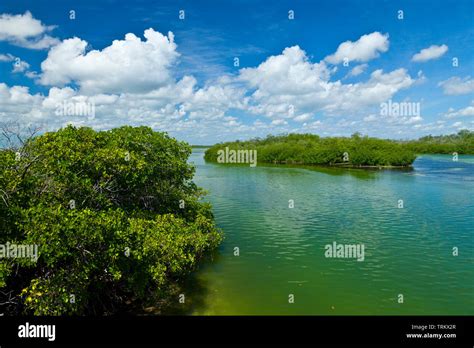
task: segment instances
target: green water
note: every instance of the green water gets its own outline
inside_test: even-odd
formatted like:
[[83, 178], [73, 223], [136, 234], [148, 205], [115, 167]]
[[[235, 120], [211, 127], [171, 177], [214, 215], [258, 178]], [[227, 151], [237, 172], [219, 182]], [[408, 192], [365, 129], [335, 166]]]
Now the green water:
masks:
[[[217, 224], [225, 233], [226, 239], [212, 259], [204, 263], [194, 275], [194, 285], [190, 287], [188, 297], [193, 304], [191, 313], [210, 315], [273, 315], [450, 314], [474, 314], [474, 156], [460, 156], [459, 162], [453, 162], [450, 156], [422, 156], [417, 159], [412, 171], [313, 170], [301, 168], [231, 166], [205, 163], [203, 159], [204, 149], [195, 149], [190, 159], [196, 166], [195, 183], [209, 191], [207, 198], [212, 204]], [[335, 242], [346, 244], [365, 244], [364, 260], [325, 257], [325, 245]], [[453, 257], [453, 247], [458, 247], [459, 255]], [[234, 256], [234, 247], [239, 247], [240, 256]], [[289, 294], [294, 294], [294, 303], [289, 303]], [[294, 200], [294, 208], [289, 208], [289, 200]], [[403, 200], [403, 208], [398, 207], [399, 199]], [[399, 294], [403, 294], [403, 303], [399, 303]]]

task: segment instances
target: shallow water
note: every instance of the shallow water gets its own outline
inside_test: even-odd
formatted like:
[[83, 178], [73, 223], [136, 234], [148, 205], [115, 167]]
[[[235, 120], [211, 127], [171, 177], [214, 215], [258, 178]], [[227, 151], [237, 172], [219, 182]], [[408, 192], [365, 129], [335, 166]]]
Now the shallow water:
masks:
[[[225, 240], [212, 259], [205, 262], [195, 274], [187, 295], [193, 304], [189, 313], [211, 315], [259, 315], [430, 314], [474, 314], [474, 156], [460, 156], [456, 163], [447, 155], [422, 155], [415, 161], [413, 170], [380, 170], [314, 169], [265, 166], [254, 167], [221, 165], [203, 162], [204, 149], [195, 149], [190, 159], [196, 166], [195, 182], [210, 192], [206, 199], [212, 203], [217, 225], [225, 232]], [[341, 244], [364, 244], [364, 260], [325, 257], [325, 246], [334, 242]], [[458, 247], [459, 255], [453, 256], [453, 247]], [[240, 256], [234, 256], [235, 247], [239, 248]], [[289, 294], [294, 295], [294, 303], [289, 303]], [[294, 200], [294, 208], [289, 208], [289, 200]], [[399, 208], [399, 200], [403, 200], [403, 208]], [[404, 303], [398, 302], [401, 293]]]

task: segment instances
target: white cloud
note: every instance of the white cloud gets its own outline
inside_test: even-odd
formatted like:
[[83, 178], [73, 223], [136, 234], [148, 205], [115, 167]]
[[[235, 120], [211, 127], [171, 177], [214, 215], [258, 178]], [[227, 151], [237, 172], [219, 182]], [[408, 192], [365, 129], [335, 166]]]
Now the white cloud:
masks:
[[[167, 37], [148, 29], [145, 33], [145, 43], [132, 34], [127, 34], [125, 40], [116, 40], [108, 47], [100, 51], [85, 52], [86, 42], [79, 39], [66, 40], [51, 50], [43, 65], [42, 80], [53, 85], [46, 96], [40, 94], [30, 95], [27, 87], [0, 85], [0, 120], [5, 121], [20, 121], [25, 124], [32, 122], [46, 124], [51, 129], [56, 129], [70, 123], [89, 126], [99, 129], [106, 129], [126, 124], [135, 125], [147, 125], [170, 133], [178, 132], [195, 136], [224, 136], [230, 132], [238, 131], [242, 133], [251, 131], [252, 127], [242, 125], [237, 118], [228, 115], [230, 108], [242, 108], [245, 102], [244, 90], [234, 86], [233, 80], [225, 77], [199, 88], [196, 79], [191, 76], [185, 76], [178, 81], [173, 78], [170, 67], [178, 55], [171, 32]], [[63, 104], [94, 104], [95, 117], [78, 114], [58, 115], [56, 111]], [[67, 85], [74, 81], [80, 88], [73, 88]], [[32, 77], [36, 77], [35, 72], [28, 72]]]
[[15, 58], [14, 56], [8, 53], [6, 54], [0, 54], [0, 62], [10, 62], [14, 60]]
[[38, 77], [38, 76], [37, 72], [33, 71], [26, 71], [25, 74], [25, 76], [31, 79], [37, 79]]
[[381, 102], [385, 101], [391, 98], [399, 91], [409, 87], [415, 83], [415, 80], [411, 78], [405, 69], [398, 69], [385, 74], [382, 69], [373, 71], [368, 82], [361, 82], [354, 84], [342, 84], [338, 81], [334, 83], [334, 87], [331, 91], [330, 96], [329, 103], [324, 109], [334, 111], [341, 110], [355, 112], [359, 109], [372, 105], [379, 106]]
[[446, 130], [446, 121], [444, 120], [438, 120], [438, 121], [426, 123], [424, 124], [417, 124], [412, 127], [419, 130], [420, 130], [424, 132], [428, 132], [437, 131], [437, 132]]
[[473, 117], [474, 115], [474, 101], [472, 101], [470, 106], [456, 110], [452, 108], [449, 108], [448, 112], [443, 116], [449, 119], [460, 117]]
[[330, 73], [324, 62], [316, 63], [310, 62], [305, 52], [297, 46], [284, 49], [280, 55], [270, 57], [258, 66], [241, 70], [238, 80], [247, 84], [251, 91], [246, 110], [254, 114], [260, 115], [274, 119], [292, 119], [296, 121], [308, 121], [311, 115], [321, 111], [326, 114], [339, 115], [349, 112], [353, 114], [363, 112], [366, 107], [376, 106], [390, 98], [400, 90], [411, 86], [415, 81], [407, 73], [405, 69], [399, 69], [386, 73], [379, 69], [373, 72], [368, 81], [351, 84], [344, 84], [340, 81], [330, 81]]
[[60, 40], [57, 39], [48, 35], [45, 35], [40, 38], [33, 40], [26, 41], [22, 42], [20, 46], [31, 49], [41, 50], [42, 49], [47, 49], [51, 47], [60, 43]]
[[463, 79], [456, 77], [452, 77], [447, 80], [440, 82], [438, 86], [442, 87], [444, 94], [449, 95], [457, 95], [468, 94], [474, 92], [474, 81], [469, 75]]
[[378, 120], [377, 116], [375, 114], [371, 114], [363, 118], [363, 121], [368, 122], [373, 122]]
[[340, 81], [333, 82], [329, 80], [330, 74], [324, 62], [311, 64], [304, 51], [297, 46], [285, 49], [279, 56], [272, 56], [255, 68], [242, 69], [238, 79], [247, 83], [249, 88], [253, 91], [247, 105], [250, 112], [272, 118], [308, 120], [308, 113], [313, 114], [319, 111], [323, 111], [327, 114], [340, 114], [346, 112], [357, 112], [369, 106], [377, 106], [382, 102], [390, 98], [400, 90], [409, 87], [415, 82], [403, 68], [386, 73], [379, 69], [373, 72], [368, 81], [351, 84], [344, 84]]
[[297, 122], [305, 122], [311, 119], [312, 115], [311, 113], [304, 113], [294, 117], [294, 119], [293, 120]]
[[248, 99], [244, 97], [245, 90], [229, 85], [218, 85], [214, 86], [207, 86], [197, 90], [187, 98], [183, 98], [183, 109], [189, 113], [189, 119], [216, 119], [224, 116], [228, 110], [232, 108], [239, 109], [243, 109]]
[[423, 118], [419, 115], [410, 116], [408, 115], [381, 115], [371, 114], [363, 118], [364, 123], [372, 123], [377, 122], [377, 124], [382, 126], [393, 125], [412, 125], [417, 124], [423, 121]]
[[330, 73], [324, 62], [312, 64], [308, 59], [305, 52], [298, 46], [293, 46], [283, 50], [282, 54], [268, 58], [256, 68], [245, 68], [240, 70], [240, 79], [248, 83], [250, 87], [259, 87], [259, 93], [255, 97], [257, 98], [264, 97], [264, 91], [266, 95], [277, 93], [282, 94], [288, 93], [295, 94], [303, 94], [314, 91], [316, 86], [323, 90], [322, 83], [326, 82], [329, 78]]
[[8, 14], [0, 14], [0, 41], [6, 41], [12, 44], [23, 47], [34, 49], [46, 49], [60, 42], [59, 40], [46, 34], [55, 28], [52, 26], [46, 26], [40, 21], [34, 18], [31, 13], [28, 11], [23, 14], [16, 15]]
[[361, 74], [367, 69], [368, 65], [369, 64], [361, 64], [356, 66], [348, 73], [347, 77], [353, 77], [357, 76]]
[[427, 48], [423, 49], [418, 53], [417, 53], [412, 57], [412, 61], [417, 62], [427, 62], [425, 61], [436, 59], [440, 57], [445, 54], [448, 50], [448, 46], [443, 44], [442, 46], [433, 45]]
[[18, 86], [14, 86], [10, 88], [4, 83], [0, 83], [0, 120], [5, 121], [12, 121], [24, 123], [26, 124], [38, 122], [38, 116], [42, 116], [38, 110], [41, 105], [42, 96], [38, 94], [34, 95], [30, 95], [28, 87]]
[[280, 125], [286, 125], [287, 123], [287, 121], [279, 119], [278, 120], [274, 120], [270, 123], [273, 125], [279, 126]]
[[325, 58], [326, 61], [332, 64], [338, 64], [344, 61], [345, 57], [349, 62], [352, 61], [366, 62], [379, 56], [381, 52], [386, 52], [389, 47], [389, 34], [382, 34], [378, 32], [372, 32], [374, 33], [363, 35], [356, 42], [348, 41], [341, 43], [335, 53]]
[[69, 83], [74, 82], [80, 86], [81, 92], [86, 94], [105, 93], [124, 93], [128, 92], [143, 93], [167, 85], [173, 81], [170, 69], [179, 55], [176, 50], [176, 45], [174, 41], [174, 36], [170, 31], [166, 37], [153, 29], [149, 29], [144, 32], [145, 42], [130, 32], [126, 35], [124, 40], [116, 40], [109, 46], [101, 50], [94, 50], [86, 52], [87, 42], [78, 38], [67, 39], [51, 49], [46, 60], [41, 64], [42, 72], [40, 83], [44, 85], [50, 85], [63, 86]]
[[323, 124], [320, 120], [316, 120], [308, 124], [308, 123], [303, 124], [304, 127], [308, 129], [318, 129], [323, 126]]
[[[20, 121], [24, 123], [34, 122], [48, 125], [49, 129], [56, 129], [70, 123], [77, 125], [90, 126], [96, 129], [106, 129], [126, 124], [133, 125], [147, 125], [163, 131], [174, 132], [188, 132], [195, 136], [199, 133], [210, 132], [209, 136], [214, 136], [226, 133], [226, 128], [232, 129], [241, 127], [239, 119], [229, 116], [226, 112], [233, 106], [238, 107], [242, 101], [242, 92], [235, 89], [231, 86], [213, 86], [201, 88], [197, 88], [196, 81], [193, 77], [186, 76], [181, 80], [145, 93], [98, 94], [90, 95], [85, 95], [70, 87], [52, 87], [47, 95], [30, 95], [27, 88], [18, 86], [9, 87], [4, 84], [0, 85], [0, 120], [5, 121]], [[67, 106], [71, 104], [78, 105], [94, 105], [94, 115], [76, 114], [57, 115], [58, 107], [62, 107], [63, 103]]]
[[28, 104], [33, 102], [37, 102], [39, 95], [30, 95], [28, 87], [19, 86], [15, 86], [10, 88], [4, 83], [0, 83], [0, 99], [4, 104], [8, 105], [12, 105], [16, 103], [19, 104]]
[[420, 116], [412, 116], [407, 118], [402, 121], [403, 124], [411, 125], [412, 124], [419, 123], [424, 119]]
[[[147, 125], [185, 139], [200, 139], [202, 143], [282, 132], [316, 130], [322, 134], [358, 131], [364, 123], [363, 118], [379, 110], [380, 103], [390, 99], [401, 90], [411, 87], [421, 78], [413, 79], [404, 68], [386, 72], [380, 69], [373, 71], [365, 81], [347, 84], [340, 80], [331, 80], [335, 67], [328, 68], [326, 61], [312, 62], [299, 46], [287, 47], [279, 54], [269, 57], [256, 67], [241, 69], [237, 75], [224, 75], [201, 86], [193, 76], [185, 76], [178, 80], [172, 72], [179, 55], [171, 32], [167, 37], [151, 29], [145, 31], [145, 41], [132, 34], [127, 34], [124, 40], [116, 40], [110, 45], [100, 50], [87, 50], [87, 42], [78, 38], [69, 39], [50, 49], [39, 76], [29, 70], [24, 73], [38, 79], [42, 84], [51, 86], [46, 95], [37, 94], [31, 95], [26, 87], [0, 85], [0, 119], [46, 123], [52, 130], [70, 123], [90, 126], [96, 129], [107, 129], [125, 124], [134, 125]], [[79, 115], [56, 115], [55, 110], [62, 102], [71, 103], [92, 103], [95, 107], [95, 117], [90, 118]], [[370, 123], [371, 129], [383, 124], [411, 129], [422, 120], [420, 116], [408, 117], [379, 118], [376, 123]], [[257, 121], [246, 125], [235, 113], [266, 117], [265, 122]], [[331, 121], [320, 120], [321, 117], [332, 117]], [[360, 64], [359, 69], [365, 69], [367, 64]], [[366, 117], [365, 122], [372, 121]]]
[[16, 57], [9, 53], [5, 54], [0, 54], [0, 62], [13, 62], [12, 67], [13, 67], [12, 72], [15, 73], [24, 73], [27, 77], [32, 78], [34, 78], [36, 73], [28, 70], [30, 68], [30, 64], [23, 60], [22, 60], [18, 57]]
[[21, 60], [19, 60], [14, 63], [13, 64], [13, 68], [12, 72], [15, 73], [21, 73], [26, 71], [30, 66], [30, 64], [25, 61]]

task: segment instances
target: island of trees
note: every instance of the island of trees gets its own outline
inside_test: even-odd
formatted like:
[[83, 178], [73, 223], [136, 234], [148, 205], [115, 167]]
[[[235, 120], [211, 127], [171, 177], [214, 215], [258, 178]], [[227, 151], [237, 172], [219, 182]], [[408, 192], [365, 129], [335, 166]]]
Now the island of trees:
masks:
[[[192, 181], [194, 168], [186, 162], [192, 150], [189, 145], [146, 127], [125, 127], [97, 132], [89, 128], [68, 127], [24, 140], [18, 134], [7, 129], [3, 131], [4, 148], [0, 152], [0, 245], [3, 253], [9, 248], [10, 254], [0, 258], [0, 312], [9, 314], [61, 315], [66, 314], [114, 314], [133, 304], [145, 304], [147, 299], [153, 299], [153, 303], [178, 302], [179, 294], [174, 288], [195, 267], [201, 258], [220, 243], [222, 235], [215, 225], [209, 204], [198, 202], [203, 193]], [[37, 258], [19, 257], [17, 248], [13, 256], [13, 246], [38, 246]]]
[[246, 141], [239, 141], [220, 143], [209, 148], [205, 154], [205, 160], [217, 163], [219, 150], [226, 148], [236, 150], [257, 150], [259, 163], [318, 165], [356, 167], [410, 167], [418, 154], [428, 153], [459, 154], [474, 154], [474, 132], [463, 130], [456, 134], [444, 136], [428, 136], [412, 141], [399, 141], [373, 138], [356, 133], [349, 137], [322, 137], [312, 134], [291, 134], [276, 136], [270, 135], [263, 139], [258, 138]]

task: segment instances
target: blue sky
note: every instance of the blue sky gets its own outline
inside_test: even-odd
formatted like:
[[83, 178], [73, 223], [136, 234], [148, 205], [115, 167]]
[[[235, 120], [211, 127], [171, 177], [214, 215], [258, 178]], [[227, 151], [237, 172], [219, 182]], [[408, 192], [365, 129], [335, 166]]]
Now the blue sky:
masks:
[[[70, 123], [104, 129], [125, 124], [147, 125], [193, 143], [205, 143], [289, 132], [307, 132], [323, 135], [349, 135], [357, 131], [374, 136], [397, 138], [412, 138], [427, 134], [448, 134], [465, 128], [474, 130], [474, 57], [473, 1], [223, 1], [33, 1], [3, 0], [0, 7], [0, 121], [40, 124], [46, 129], [54, 129]], [[418, 104], [421, 112], [382, 114], [382, 104], [389, 102]], [[185, 19], [179, 19], [179, 10], [184, 10]], [[75, 11], [75, 19], [70, 18], [70, 10]], [[289, 11], [294, 11], [294, 19], [289, 19]], [[144, 32], [151, 29], [149, 37], [144, 37]], [[399, 10], [403, 10], [403, 19], [399, 19]], [[454, 57], [459, 66], [453, 66]], [[79, 105], [89, 109], [73, 108]]]

